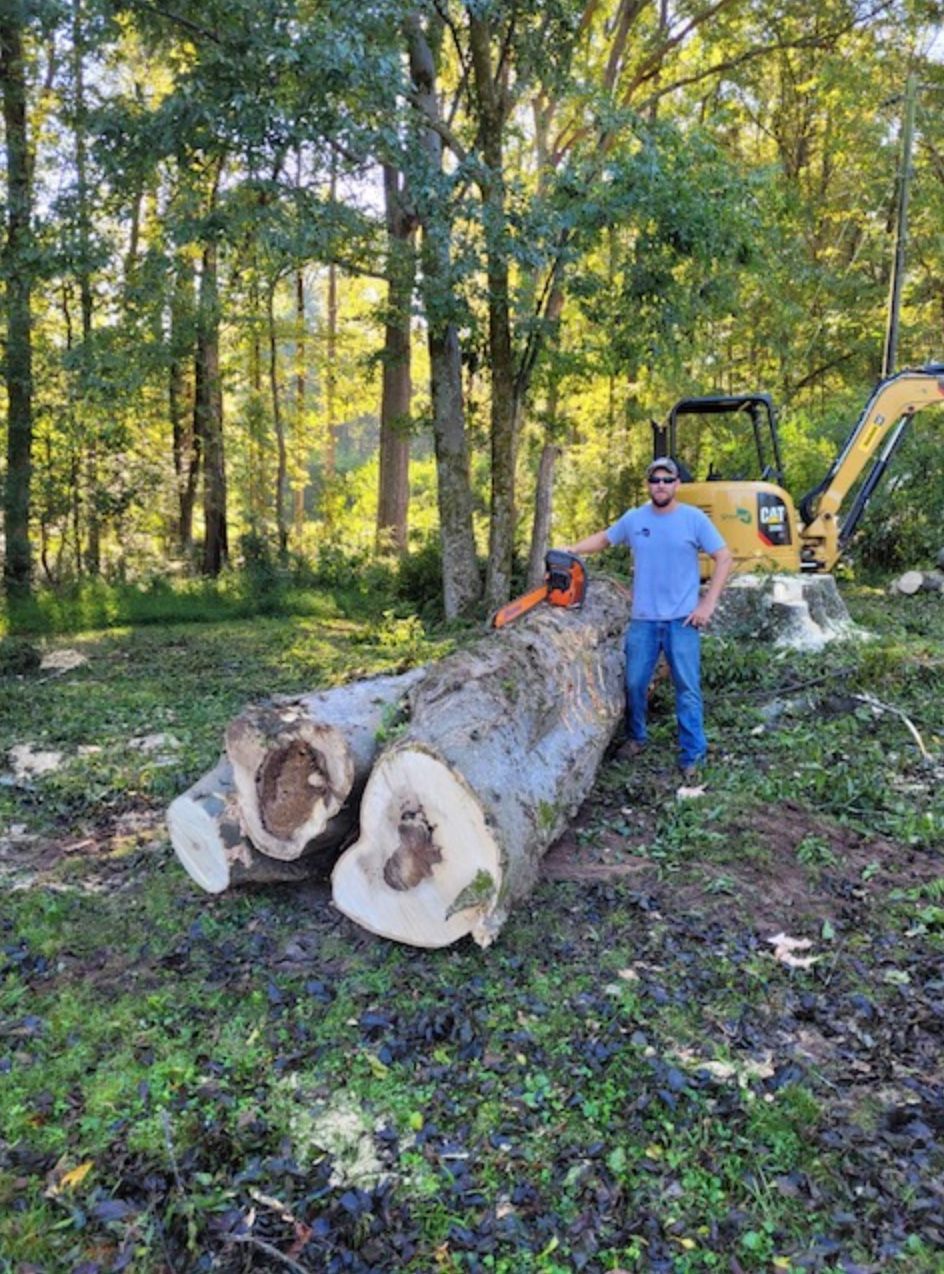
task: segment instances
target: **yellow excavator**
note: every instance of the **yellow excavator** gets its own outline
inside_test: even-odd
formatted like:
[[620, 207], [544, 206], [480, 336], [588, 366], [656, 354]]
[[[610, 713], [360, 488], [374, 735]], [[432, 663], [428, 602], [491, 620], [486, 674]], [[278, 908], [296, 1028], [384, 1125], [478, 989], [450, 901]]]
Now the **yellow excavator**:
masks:
[[[783, 486], [784, 476], [774, 405], [768, 395], [759, 393], [684, 399], [674, 405], [664, 424], [653, 423], [653, 457], [671, 456], [680, 467], [679, 499], [702, 509], [712, 519], [734, 554], [736, 571], [829, 572], [834, 568], [915, 413], [927, 406], [944, 403], [944, 363], [901, 371], [880, 381], [823, 480], [796, 504]], [[756, 478], [748, 477], [743, 468], [745, 430], [757, 458]], [[839, 511], [865, 471], [870, 466], [842, 520]], [[735, 428], [713, 429], [711, 417], [735, 421]], [[686, 426], [681, 438], [680, 420], [692, 416], [701, 418], [694, 427]]]

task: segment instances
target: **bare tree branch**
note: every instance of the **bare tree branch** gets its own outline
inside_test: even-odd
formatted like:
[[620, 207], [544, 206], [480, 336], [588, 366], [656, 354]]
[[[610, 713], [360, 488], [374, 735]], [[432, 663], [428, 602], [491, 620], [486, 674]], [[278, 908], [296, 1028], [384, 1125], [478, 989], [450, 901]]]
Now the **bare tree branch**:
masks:
[[218, 34], [204, 27], [181, 15], [156, 5], [146, 3], [146, 0], [134, 0], [129, 7], [136, 10], [150, 13], [205, 39], [222, 46], [224, 42]]
[[468, 152], [448, 125], [437, 117], [431, 117], [424, 109], [420, 95], [414, 92], [408, 92], [406, 96], [409, 103], [423, 115], [424, 124], [438, 134], [461, 163], [465, 162], [468, 158]]

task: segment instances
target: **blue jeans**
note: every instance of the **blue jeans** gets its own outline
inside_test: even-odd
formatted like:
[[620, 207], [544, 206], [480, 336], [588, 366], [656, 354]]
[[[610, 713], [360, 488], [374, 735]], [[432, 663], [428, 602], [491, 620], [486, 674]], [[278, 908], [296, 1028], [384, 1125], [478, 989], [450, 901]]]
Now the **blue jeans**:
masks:
[[700, 633], [694, 626], [684, 624], [682, 618], [668, 621], [632, 620], [625, 635], [627, 711], [627, 738], [645, 743], [648, 689], [660, 652], [664, 652], [675, 688], [679, 747], [679, 764], [684, 767], [700, 762], [708, 749], [703, 726], [703, 704], [700, 683]]

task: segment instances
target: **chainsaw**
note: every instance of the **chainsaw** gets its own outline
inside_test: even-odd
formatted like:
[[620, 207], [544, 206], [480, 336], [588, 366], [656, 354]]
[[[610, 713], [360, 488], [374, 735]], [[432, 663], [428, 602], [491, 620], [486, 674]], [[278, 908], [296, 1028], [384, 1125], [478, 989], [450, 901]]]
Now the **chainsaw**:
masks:
[[497, 611], [492, 620], [492, 627], [501, 628], [545, 601], [552, 605], [573, 609], [582, 607], [587, 592], [587, 572], [583, 561], [578, 557], [562, 550], [549, 550], [545, 558], [545, 584], [506, 604]]

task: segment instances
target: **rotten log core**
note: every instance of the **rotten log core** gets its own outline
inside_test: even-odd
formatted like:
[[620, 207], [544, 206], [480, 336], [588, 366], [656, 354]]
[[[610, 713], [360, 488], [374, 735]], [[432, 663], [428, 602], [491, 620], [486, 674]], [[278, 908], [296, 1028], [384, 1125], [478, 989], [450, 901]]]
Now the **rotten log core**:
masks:
[[256, 785], [262, 821], [267, 831], [279, 839], [291, 838], [298, 826], [308, 822], [316, 803], [321, 802], [327, 808], [341, 804], [337, 794], [332, 791], [323, 754], [302, 739], [296, 739], [284, 747], [275, 748], [266, 753], [256, 775]]
[[403, 811], [397, 830], [399, 843], [390, 858], [386, 861], [383, 871], [384, 880], [393, 890], [402, 891], [412, 889], [423, 880], [431, 876], [434, 866], [443, 861], [443, 856], [433, 837], [433, 831], [421, 809], [407, 809]]

